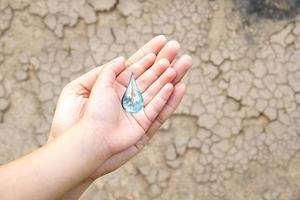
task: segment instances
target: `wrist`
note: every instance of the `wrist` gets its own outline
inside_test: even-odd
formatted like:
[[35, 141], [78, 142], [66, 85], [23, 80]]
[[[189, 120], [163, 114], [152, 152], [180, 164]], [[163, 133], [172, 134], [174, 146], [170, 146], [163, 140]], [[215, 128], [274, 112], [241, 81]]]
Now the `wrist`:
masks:
[[61, 197], [60, 200], [70, 200], [79, 199], [80, 197], [88, 188], [94, 181], [93, 179], [88, 179], [90, 178], [87, 179], [83, 181], [78, 185], [75, 187], [70, 191]]
[[96, 128], [98, 129], [90, 127], [85, 121], [81, 121], [66, 134], [70, 139], [76, 141], [78, 147], [77, 147], [76, 151], [78, 158], [86, 160], [87, 163], [91, 163], [91, 165], [95, 166], [99, 166], [112, 156], [112, 154], [105, 140], [102, 136], [101, 132], [105, 131], [98, 128], [100, 127]]
[[[51, 142], [41, 148], [22, 158], [12, 162], [2, 167], [0, 173], [3, 180], [0, 187], [2, 196], [6, 199], [57, 199], [80, 183], [88, 178], [99, 166], [105, 162], [108, 157], [108, 155], [105, 150], [100, 147], [95, 152], [96, 147], [90, 148], [92, 140], [88, 140], [86, 135], [90, 132], [78, 132], [83, 129], [79, 127], [74, 127]], [[11, 174], [18, 174], [23, 179], [17, 179]], [[85, 182], [86, 188], [92, 180], [89, 179]], [[13, 188], [20, 192], [16, 193], [7, 188]]]

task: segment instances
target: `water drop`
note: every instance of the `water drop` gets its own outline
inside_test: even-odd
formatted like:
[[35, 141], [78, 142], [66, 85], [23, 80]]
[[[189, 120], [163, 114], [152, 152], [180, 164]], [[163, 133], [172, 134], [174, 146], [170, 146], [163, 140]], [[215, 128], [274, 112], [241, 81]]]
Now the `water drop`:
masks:
[[127, 112], [132, 113], [136, 113], [140, 111], [144, 106], [144, 100], [136, 81], [134, 75], [132, 74], [127, 88], [122, 98], [122, 102], [121, 102], [123, 109]]

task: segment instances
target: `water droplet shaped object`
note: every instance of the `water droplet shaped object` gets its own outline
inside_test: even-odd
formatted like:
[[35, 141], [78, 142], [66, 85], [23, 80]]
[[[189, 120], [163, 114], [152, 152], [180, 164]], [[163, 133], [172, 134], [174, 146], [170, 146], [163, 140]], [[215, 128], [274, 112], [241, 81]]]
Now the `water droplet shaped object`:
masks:
[[136, 113], [140, 111], [144, 106], [144, 100], [136, 81], [134, 76], [132, 72], [128, 86], [122, 98], [122, 99], [121, 103], [124, 110], [129, 113]]

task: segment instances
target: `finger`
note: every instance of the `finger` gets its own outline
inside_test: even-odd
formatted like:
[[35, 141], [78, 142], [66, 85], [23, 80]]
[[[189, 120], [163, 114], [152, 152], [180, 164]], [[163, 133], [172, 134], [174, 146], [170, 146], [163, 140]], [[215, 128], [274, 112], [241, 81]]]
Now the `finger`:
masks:
[[171, 64], [180, 50], [180, 45], [177, 41], [171, 40], [173, 41], [169, 41], [161, 50], [158, 54], [156, 59], [156, 63], [157, 62], [162, 59], [164, 58], [165, 59], [169, 60], [169, 61]]
[[167, 69], [152, 85], [143, 93], [144, 101], [144, 102], [145, 107], [157, 94], [163, 87], [165, 85], [168, 83], [170, 83], [175, 79], [176, 75], [176, 71], [172, 68], [167, 68]]
[[98, 77], [94, 86], [94, 87], [97, 92], [97, 88], [110, 87], [111, 87], [119, 74], [124, 70], [125, 70], [125, 62], [123, 57], [118, 57], [120, 58], [117, 58], [111, 62], [105, 65], [102, 72]]
[[149, 139], [152, 138], [155, 133], [168, 118], [169, 118], [179, 105], [182, 100], [186, 90], [186, 87], [184, 83], [178, 83], [175, 87], [173, 92], [171, 96], [166, 104], [147, 132], [147, 135]]
[[174, 88], [172, 84], [169, 83], [165, 85], [161, 90], [153, 99], [145, 108], [144, 110], [145, 114], [149, 120], [149, 121], [154, 122], [156, 118], [162, 110], [166, 104], [173, 91]]
[[65, 88], [63, 92], [63, 93], [67, 92], [68, 94], [73, 93], [80, 95], [84, 95], [80, 93], [89, 93], [93, 87], [98, 77], [102, 70], [103, 70], [104, 66], [99, 66], [101, 67], [97, 67], [86, 73], [77, 78], [69, 83], [68, 84]]
[[134, 75], [136, 79], [137, 78], [142, 75], [145, 71], [151, 67], [155, 61], [156, 57], [157, 56], [153, 53], [149, 53], [138, 61], [129, 67], [125, 70], [117, 77], [117, 81], [123, 85], [125, 86], [128, 85], [129, 78], [133, 72]]
[[[83, 97], [89, 97], [90, 91], [92, 90], [93, 86], [102, 70], [103, 66], [97, 67], [81, 76], [76, 79], [68, 84], [63, 90], [60, 96], [57, 104], [57, 108], [55, 112], [51, 129], [51, 134], [52, 138], [56, 137], [59, 134], [63, 132], [72, 126], [81, 118], [82, 108], [81, 98], [78, 98], [78, 96]], [[67, 112], [69, 116], [73, 117], [65, 117]], [[49, 142], [53, 139], [49, 138]]]
[[126, 66], [129, 66], [135, 63], [147, 54], [150, 53], [158, 54], [163, 47], [164, 47], [167, 42], [167, 40], [165, 36], [161, 35], [155, 37], [147, 43], [140, 49], [129, 58], [126, 62]]
[[143, 93], [153, 82], [157, 80], [160, 76], [170, 65], [169, 61], [165, 59], [163, 59], [156, 63], [143, 74], [137, 79], [137, 82], [139, 86], [140, 91]]
[[175, 84], [181, 81], [184, 76], [187, 72], [192, 66], [192, 60], [191, 56], [187, 55], [183, 55], [174, 63], [173, 67], [176, 71], [176, 77], [173, 82], [173, 84]]

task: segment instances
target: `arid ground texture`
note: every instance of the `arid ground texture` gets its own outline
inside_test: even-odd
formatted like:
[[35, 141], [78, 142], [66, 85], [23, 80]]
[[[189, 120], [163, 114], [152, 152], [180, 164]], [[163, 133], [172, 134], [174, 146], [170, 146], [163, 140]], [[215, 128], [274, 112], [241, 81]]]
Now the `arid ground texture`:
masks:
[[194, 65], [184, 81], [187, 85], [187, 94], [178, 110], [140, 154], [120, 169], [96, 181], [83, 196], [82, 200], [156, 200], [300, 200], [300, 20], [298, 0], [111, 0], [0, 0], [0, 162], [4, 163], [30, 152], [46, 143], [58, 96], [67, 83], [85, 72], [118, 56], [129, 56], [153, 36], [164, 34], [167, 38], [180, 41], [182, 52], [193, 55]]

